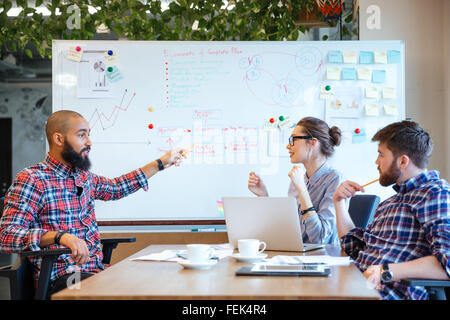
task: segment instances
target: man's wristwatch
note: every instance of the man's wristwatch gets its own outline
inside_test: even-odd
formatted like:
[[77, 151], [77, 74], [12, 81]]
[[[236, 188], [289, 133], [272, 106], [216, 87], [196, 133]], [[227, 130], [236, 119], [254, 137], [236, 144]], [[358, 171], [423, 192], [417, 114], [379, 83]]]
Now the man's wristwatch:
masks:
[[58, 231], [54, 238], [54, 243], [60, 245], [60, 241], [63, 235], [67, 233], [66, 231]]
[[162, 159], [158, 159], [156, 160], [158, 164], [158, 167], [159, 171], [164, 170], [164, 166], [161, 160]]
[[389, 269], [389, 268], [388, 264], [384, 264], [382, 265], [381, 282], [386, 284], [392, 282], [393, 276], [392, 270], [391, 272]]

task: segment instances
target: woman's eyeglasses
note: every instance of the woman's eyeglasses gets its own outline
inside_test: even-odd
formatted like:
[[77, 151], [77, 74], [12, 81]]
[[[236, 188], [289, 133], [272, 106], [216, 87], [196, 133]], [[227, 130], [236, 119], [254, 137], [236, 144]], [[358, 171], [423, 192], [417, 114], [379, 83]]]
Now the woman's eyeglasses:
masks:
[[310, 140], [314, 138], [311, 136], [290, 136], [289, 139], [289, 144], [292, 146], [294, 146], [295, 139], [301, 139]]

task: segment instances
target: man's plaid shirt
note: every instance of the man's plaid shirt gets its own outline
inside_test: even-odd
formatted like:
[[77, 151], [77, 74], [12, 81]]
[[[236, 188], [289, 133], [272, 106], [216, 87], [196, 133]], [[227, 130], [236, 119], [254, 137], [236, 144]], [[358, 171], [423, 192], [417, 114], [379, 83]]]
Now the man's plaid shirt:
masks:
[[[34, 250], [41, 250], [39, 245], [42, 235], [49, 231], [65, 231], [85, 241], [90, 253], [90, 259], [85, 265], [76, 266], [71, 254], [61, 255], [54, 264], [51, 275], [51, 281], [75, 271], [88, 272], [97, 272], [103, 269], [100, 239], [94, 208], [94, 200], [116, 200], [126, 196], [142, 188], [148, 189], [147, 179], [141, 168], [115, 179], [108, 179], [85, 170], [74, 170], [48, 155], [44, 161], [22, 171], [18, 174], [6, 194], [4, 211], [0, 223], [0, 250], [4, 252], [17, 252], [25, 249]], [[41, 258], [29, 258], [35, 267], [35, 279], [37, 279], [41, 263]], [[77, 186], [83, 189], [81, 196], [77, 195]], [[58, 245], [50, 245], [48, 249], [58, 248]]]
[[[372, 223], [368, 225], [366, 229], [355, 228], [341, 238], [341, 245], [345, 252], [354, 259], [357, 267], [364, 271], [371, 265], [375, 265], [405, 262], [427, 256], [434, 255], [439, 262], [449, 277], [450, 275], [450, 187], [445, 180], [439, 179], [438, 171], [429, 171], [394, 186], [397, 194], [385, 200], [378, 206]], [[396, 281], [388, 285], [384, 285], [380, 293], [384, 299], [427, 299], [428, 295], [423, 287], [407, 287]]]

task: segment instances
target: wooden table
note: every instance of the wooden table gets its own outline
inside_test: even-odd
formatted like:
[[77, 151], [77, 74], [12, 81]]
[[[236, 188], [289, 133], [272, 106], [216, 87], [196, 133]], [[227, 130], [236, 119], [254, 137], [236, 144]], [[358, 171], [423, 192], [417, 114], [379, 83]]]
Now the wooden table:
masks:
[[[235, 271], [247, 263], [238, 262], [232, 257], [223, 258], [209, 270], [195, 270], [185, 269], [175, 262], [130, 261], [133, 258], [170, 249], [186, 249], [185, 245], [151, 245], [130, 257], [91, 277], [81, 282], [79, 289], [65, 289], [53, 295], [51, 299], [133, 299], [241, 299], [381, 299], [376, 290], [368, 288], [365, 278], [353, 263], [347, 266], [331, 266], [331, 277], [252, 276], [236, 276]], [[326, 248], [305, 253], [305, 255], [320, 254], [326, 254], [336, 256], [344, 255], [339, 246], [327, 245]], [[303, 255], [297, 252], [266, 251], [270, 257], [281, 254], [286, 255]]]

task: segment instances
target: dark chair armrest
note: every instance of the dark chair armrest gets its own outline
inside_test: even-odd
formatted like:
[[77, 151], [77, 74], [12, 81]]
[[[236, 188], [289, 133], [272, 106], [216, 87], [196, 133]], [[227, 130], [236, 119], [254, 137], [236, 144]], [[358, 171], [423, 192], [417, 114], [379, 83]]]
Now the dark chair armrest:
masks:
[[116, 238], [102, 238], [101, 241], [102, 244], [113, 243], [133, 242], [137, 241], [136, 240], [136, 238], [132, 237], [118, 237]]
[[109, 265], [111, 260], [112, 252], [112, 250], [116, 248], [119, 242], [120, 243], [131, 243], [136, 241], [136, 238], [132, 237], [120, 237], [118, 238], [105, 238], [101, 239], [101, 243], [103, 244], [102, 253], [103, 251], [103, 264]]
[[442, 280], [422, 279], [401, 279], [400, 283], [407, 286], [414, 286], [433, 287], [450, 287], [450, 280]]
[[16, 253], [22, 257], [42, 257], [57, 256], [57, 257], [62, 254], [69, 254], [71, 253], [71, 249], [67, 248], [62, 248], [58, 249], [52, 249], [33, 251], [27, 250], [20, 252]]

